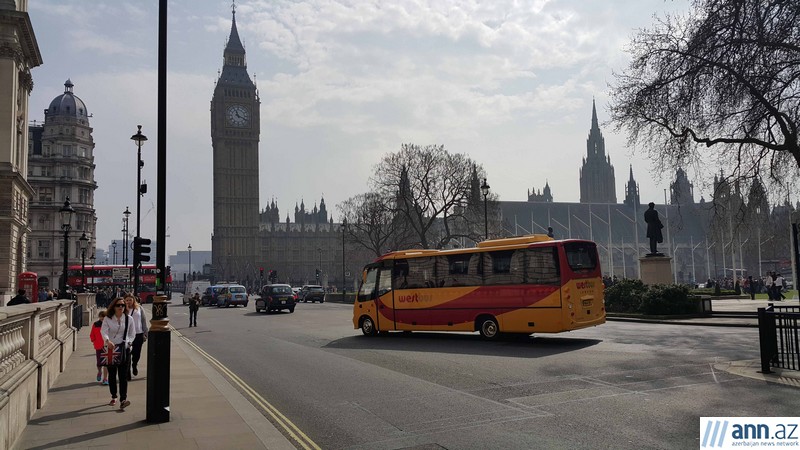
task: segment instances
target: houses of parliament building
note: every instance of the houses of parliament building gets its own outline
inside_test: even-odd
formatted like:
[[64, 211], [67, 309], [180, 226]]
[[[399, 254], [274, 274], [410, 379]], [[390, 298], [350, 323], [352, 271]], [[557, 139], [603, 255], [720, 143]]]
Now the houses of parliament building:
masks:
[[[309, 210], [303, 201], [295, 205], [293, 217], [281, 213], [274, 199], [262, 209], [259, 205], [258, 150], [260, 138], [260, 100], [257, 87], [247, 72], [246, 52], [238, 33], [234, 9], [229, 39], [223, 53], [224, 64], [216, 84], [211, 102], [211, 132], [213, 152], [213, 213], [212, 262], [215, 280], [234, 279], [253, 285], [264, 281], [260, 270], [276, 272], [277, 281], [298, 284], [314, 283], [351, 290], [362, 268], [372, 257], [344, 241], [344, 229], [329, 213], [323, 197]], [[653, 200], [664, 225], [664, 243], [658, 249], [671, 258], [676, 282], [692, 282], [738, 275], [758, 275], [768, 270], [780, 270], [789, 264], [789, 246], [786, 225], [795, 207], [788, 202], [771, 207], [767, 204], [764, 186], [756, 180], [744, 191], [739, 184], [730, 184], [722, 172], [715, 178], [713, 201], [695, 200], [693, 186], [683, 169], [677, 169], [663, 203]], [[639, 278], [638, 258], [648, 252], [642, 201], [631, 165], [623, 190], [622, 203], [617, 202], [615, 169], [608, 153], [593, 102], [586, 152], [579, 170], [580, 201], [576, 203], [558, 202], [548, 183], [541, 189], [528, 190], [527, 201], [500, 201], [498, 210], [502, 227], [490, 233], [494, 238], [544, 232], [551, 226], [556, 238], [590, 239], [597, 243], [605, 276]]]

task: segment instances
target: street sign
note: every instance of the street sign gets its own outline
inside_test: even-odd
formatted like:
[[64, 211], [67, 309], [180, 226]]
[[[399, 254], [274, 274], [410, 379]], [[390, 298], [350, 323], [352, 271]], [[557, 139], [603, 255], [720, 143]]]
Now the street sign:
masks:
[[123, 267], [121, 268], [112, 268], [112, 277], [115, 282], [124, 282], [130, 279], [130, 267]]

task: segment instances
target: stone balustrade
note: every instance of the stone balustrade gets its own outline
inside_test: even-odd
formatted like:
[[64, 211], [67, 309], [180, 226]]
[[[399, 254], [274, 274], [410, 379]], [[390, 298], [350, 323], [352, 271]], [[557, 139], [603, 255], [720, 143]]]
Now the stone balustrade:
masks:
[[37, 409], [46, 402], [48, 391], [64, 368], [76, 345], [77, 336], [72, 323], [72, 312], [75, 302], [71, 300], [56, 300], [39, 303], [0, 307], [0, 448], [11, 448]]

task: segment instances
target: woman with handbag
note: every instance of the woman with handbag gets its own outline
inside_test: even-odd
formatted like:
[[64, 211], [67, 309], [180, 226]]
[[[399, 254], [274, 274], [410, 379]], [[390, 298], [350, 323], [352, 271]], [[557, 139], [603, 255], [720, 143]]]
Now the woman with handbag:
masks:
[[108, 361], [109, 387], [112, 399], [108, 405], [115, 406], [117, 397], [117, 378], [119, 378], [120, 409], [124, 410], [131, 403], [127, 399], [127, 370], [129, 351], [131, 345], [135, 338], [135, 328], [131, 316], [126, 313], [125, 303], [122, 298], [115, 298], [110, 304], [101, 328], [101, 334], [106, 345], [107, 353], [115, 352], [119, 355], [117, 361]]

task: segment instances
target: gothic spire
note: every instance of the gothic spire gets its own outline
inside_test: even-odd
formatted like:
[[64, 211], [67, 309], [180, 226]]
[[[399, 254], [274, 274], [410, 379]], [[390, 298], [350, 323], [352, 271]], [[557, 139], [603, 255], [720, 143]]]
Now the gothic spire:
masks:
[[592, 116], [592, 129], [599, 129], [599, 125], [596, 110], [595, 101], [593, 97]]
[[235, 2], [232, 6], [232, 22], [230, 35], [224, 51], [224, 65], [246, 67], [245, 52], [244, 46], [242, 44], [237, 28], [235, 14]]

